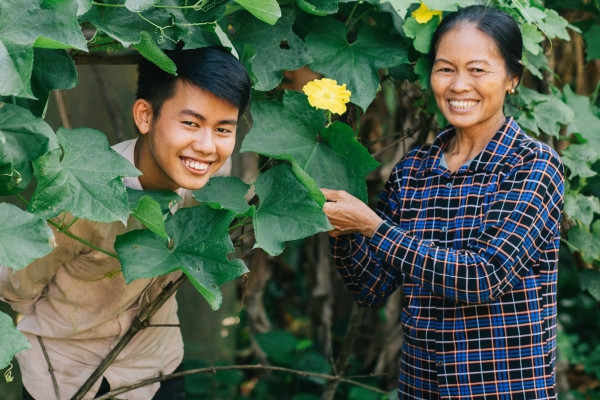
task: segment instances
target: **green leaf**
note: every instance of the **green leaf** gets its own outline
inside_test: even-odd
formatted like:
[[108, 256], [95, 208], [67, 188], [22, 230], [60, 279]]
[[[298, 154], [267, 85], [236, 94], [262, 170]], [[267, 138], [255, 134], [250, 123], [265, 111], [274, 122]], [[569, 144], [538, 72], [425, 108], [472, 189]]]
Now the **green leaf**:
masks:
[[382, 0], [382, 4], [386, 2], [391, 4], [393, 8], [398, 14], [400, 18], [404, 19], [408, 10], [412, 4], [417, 3], [417, 1], [415, 0]]
[[562, 101], [556, 95], [545, 95], [525, 87], [520, 87], [518, 94], [519, 110], [513, 114], [520, 125], [528, 128], [538, 134], [542, 131], [553, 136], [559, 136], [561, 126], [569, 123], [573, 121], [574, 115], [573, 111]]
[[558, 14], [555, 10], [549, 9], [545, 9], [546, 16], [543, 20], [539, 22], [540, 28], [550, 39], [558, 38], [567, 41], [571, 40], [569, 34], [566, 28], [567, 28], [569, 24], [567, 20]]
[[20, 107], [10, 104], [4, 104], [0, 109], [0, 196], [20, 192], [29, 185], [33, 172], [32, 162], [43, 154], [52, 149], [57, 148], [58, 144], [53, 130], [42, 120], [34, 116], [28, 111]]
[[313, 61], [309, 65], [312, 69], [328, 78], [334, 79], [340, 84], [345, 84], [352, 94], [350, 101], [365, 110], [373, 100], [379, 88], [378, 69], [393, 67], [403, 63], [408, 63], [408, 56], [401, 37], [371, 26], [363, 26], [359, 28], [356, 40], [351, 43], [347, 40], [345, 24], [330, 17], [319, 18], [317, 23], [311, 24], [310, 29], [305, 41], [313, 57]]
[[87, 44], [77, 20], [77, 2], [73, 0], [54, 3], [47, 2], [42, 9], [39, 0], [3, 0], [0, 4], [0, 66], [2, 70], [0, 77], [0, 95], [34, 98], [30, 85], [30, 80], [33, 67], [33, 47], [62, 48], [73, 48], [81, 50], [87, 50]]
[[176, 65], [158, 46], [154, 41], [151, 35], [146, 31], [140, 31], [140, 42], [132, 46], [140, 52], [142, 56], [152, 62], [164, 71], [172, 75], [176, 75]]
[[305, 12], [310, 14], [319, 16], [323, 16], [336, 13], [338, 10], [338, 0], [298, 0], [298, 6]]
[[168, 190], [150, 191], [152, 190], [137, 190], [126, 188], [130, 211], [132, 212], [137, 209], [141, 198], [145, 196], [149, 196], [159, 204], [161, 211], [164, 214], [176, 205], [182, 198], [175, 192]]
[[34, 170], [38, 179], [38, 184], [30, 203], [28, 210], [44, 218], [50, 218], [64, 211], [71, 212], [74, 216], [92, 221], [109, 222], [118, 220], [126, 224], [129, 214], [129, 207], [125, 187], [120, 177], [137, 176], [141, 173], [129, 162], [111, 149], [103, 133], [89, 128], [80, 128], [72, 130], [60, 129], [57, 133], [61, 147], [46, 154], [34, 162]]
[[[363, 146], [356, 141], [354, 132], [345, 124], [335, 123], [324, 130], [325, 117], [323, 112], [310, 106], [305, 95], [294, 91], [286, 91], [282, 102], [266, 101], [253, 105], [252, 110], [254, 125], [243, 141], [240, 151], [251, 151], [271, 157], [290, 161], [294, 167], [294, 171], [300, 179], [304, 180], [297, 170], [302, 170], [316, 181], [318, 186], [344, 190], [365, 201], [367, 197], [365, 178], [367, 174], [376, 167], [377, 163]], [[283, 126], [279, 121], [287, 121]]]
[[562, 151], [561, 159], [564, 164], [570, 171], [569, 179], [571, 180], [578, 176], [585, 178], [593, 176], [597, 174], [591, 167], [598, 159], [598, 153], [588, 145], [571, 144], [568, 148]]
[[126, 0], [125, 3], [125, 7], [129, 10], [133, 12], [140, 12], [145, 10], [157, 4], [160, 0]]
[[160, 204], [149, 195], [144, 195], [139, 200], [136, 207], [133, 211], [132, 215], [158, 236], [163, 238], [168, 239], [163, 218], [163, 215]]
[[16, 270], [24, 268], [30, 264], [35, 260], [46, 255], [51, 252], [52, 248], [51, 244], [54, 240], [54, 236], [46, 221], [30, 213], [24, 211], [13, 205], [6, 203], [0, 203], [0, 265], [10, 267]]
[[157, 277], [178, 270], [182, 270], [196, 289], [203, 295], [213, 310], [218, 309], [222, 302], [222, 294], [218, 286], [249, 271], [240, 259], [229, 260], [227, 256], [234, 249], [228, 233], [229, 226], [235, 215], [233, 212], [211, 209], [206, 205], [181, 209], [167, 219], [166, 228], [172, 243], [157, 236], [147, 230], [132, 231], [118, 236], [115, 242], [115, 249], [118, 253], [125, 279], [128, 283], [135, 279]]
[[215, 209], [225, 209], [230, 210], [238, 214], [245, 214], [250, 209], [250, 205], [245, 201], [245, 196], [250, 187], [240, 179], [236, 177], [212, 177], [204, 187], [193, 192], [194, 198], [198, 201], [206, 204]]
[[260, 347], [271, 360], [286, 365], [291, 365], [295, 357], [295, 352], [299, 339], [288, 332], [283, 330], [273, 330], [260, 334], [254, 336]]
[[31, 77], [31, 84], [32, 92], [36, 99], [20, 98], [5, 96], [0, 96], [0, 101], [9, 103], [13, 103], [29, 110], [37, 117], [42, 118], [45, 111], [50, 91], [56, 89], [70, 89], [77, 85], [77, 73], [72, 58], [68, 55], [66, 51], [60, 49], [56, 50], [48, 49], [35, 48], [33, 69]]
[[593, 148], [596, 152], [600, 154], [600, 135], [598, 135], [598, 127], [600, 127], [600, 119], [594, 113], [590, 101], [587, 97], [575, 94], [569, 85], [565, 85], [563, 89], [563, 96], [567, 104], [574, 114], [574, 117], [567, 127], [567, 135], [575, 134], [584, 139], [587, 144]]
[[274, 25], [281, 16], [281, 10], [277, 1], [278, 0], [234, 0], [236, 2], [253, 15], [260, 20], [270, 25]]
[[520, 27], [522, 35], [524, 49], [534, 55], [538, 54], [542, 51], [540, 44], [544, 38], [542, 34], [538, 30], [536, 26], [532, 24], [521, 24]]
[[591, 25], [593, 26], [582, 35], [586, 43], [586, 51], [587, 49], [586, 57], [586, 61], [590, 61], [594, 59], [600, 59], [600, 27], [598, 24]]
[[235, 30], [236, 34], [232, 39], [238, 53], [243, 55], [246, 46], [256, 51], [254, 57], [250, 60], [252, 72], [257, 79], [252, 88], [259, 91], [267, 91], [273, 89], [281, 82], [283, 75], [283, 70], [295, 70], [307, 64], [311, 60], [306, 46], [291, 29], [296, 15], [292, 10], [282, 10], [282, 16], [275, 25], [269, 25], [254, 18], [248, 18], [248, 14], [243, 12], [236, 13], [229, 22]]
[[600, 303], [600, 272], [596, 270], [587, 269], [580, 272], [579, 277], [579, 283], [582, 290], [587, 290], [596, 301]]
[[259, 206], [253, 219], [256, 242], [253, 248], [261, 248], [270, 255], [274, 256], [280, 254], [284, 249], [284, 242], [308, 237], [320, 232], [332, 229], [320, 206], [310, 197], [308, 189], [298, 181], [288, 165], [280, 164], [259, 175], [254, 185], [256, 193], [259, 199]]
[[574, 192], [568, 192], [565, 194], [564, 207], [564, 212], [568, 215], [570, 219], [581, 221], [582, 224], [589, 226], [594, 219], [594, 215], [600, 213], [600, 199], [593, 196], [588, 196]]
[[596, 231], [593, 234], [583, 227], [579, 225], [574, 225], [568, 232], [568, 240], [567, 244], [572, 252], [579, 251], [584, 261], [591, 264], [595, 259], [600, 259], [600, 232]]
[[[124, 7], [109, 7], [98, 5], [94, 5], [88, 12], [81, 17], [82, 22], [89, 22], [105, 34], [121, 43], [124, 48], [128, 48], [131, 44], [139, 44], [141, 40], [140, 31], [152, 32], [154, 39], [157, 43], [168, 41], [165, 43], [173, 45], [176, 40], [177, 32], [171, 15], [155, 8], [152, 8], [140, 13], [132, 12]], [[110, 4], [122, 4], [122, 0], [107, 0], [103, 3]]]
[[434, 32], [439, 23], [439, 18], [435, 17], [429, 20], [427, 23], [423, 24], [418, 23], [414, 17], [410, 17], [405, 22], [403, 26], [404, 33], [409, 37], [414, 39], [413, 46], [416, 50], [424, 54], [429, 52], [431, 41]]
[[0, 312], [0, 336], [2, 339], [0, 342], [0, 370], [6, 368], [10, 363], [16, 353], [31, 347], [28, 340], [21, 332], [17, 330], [10, 316], [4, 313]]

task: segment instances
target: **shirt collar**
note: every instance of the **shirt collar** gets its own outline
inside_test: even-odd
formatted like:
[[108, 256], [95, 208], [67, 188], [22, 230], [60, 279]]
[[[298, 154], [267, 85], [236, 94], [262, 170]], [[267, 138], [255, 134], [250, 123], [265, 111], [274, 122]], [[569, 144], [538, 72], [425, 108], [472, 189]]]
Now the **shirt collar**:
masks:
[[[484, 171], [493, 172], [496, 168], [503, 167], [500, 161], [504, 158], [515, 148], [514, 144], [522, 130], [512, 117], [507, 117], [506, 121], [500, 129], [488, 143], [482, 152], [477, 155], [469, 164], [461, 167], [456, 173], [465, 173], [468, 171]], [[424, 172], [426, 172], [443, 175], [449, 175], [449, 171], [439, 165], [440, 163], [443, 150], [447, 145], [449, 140], [456, 134], [455, 127], [449, 126], [438, 134], [431, 145], [427, 156], [424, 163]]]

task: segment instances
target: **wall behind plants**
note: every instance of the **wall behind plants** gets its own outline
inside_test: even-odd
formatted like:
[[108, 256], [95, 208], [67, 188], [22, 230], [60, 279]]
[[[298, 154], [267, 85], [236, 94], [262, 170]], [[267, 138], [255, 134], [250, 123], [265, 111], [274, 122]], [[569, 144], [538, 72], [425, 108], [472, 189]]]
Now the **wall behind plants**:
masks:
[[[472, 4], [486, 4], [506, 10], [518, 20], [524, 34], [526, 78], [507, 110], [529, 133], [559, 148], [568, 171], [561, 270], [561, 353], [568, 372], [584, 382], [597, 380], [598, 362], [588, 355], [597, 345], [593, 335], [585, 335], [572, 311], [585, 308], [593, 316], [600, 299], [598, 225], [600, 206], [597, 171], [600, 151], [597, 70], [599, 54], [598, 1], [544, 2], [536, 0], [456, 1], [370, 0], [366, 1], [308, 0], [104, 0], [21, 1], [0, 0], [0, 44], [8, 51], [0, 53], [0, 61], [6, 66], [0, 79], [0, 190], [4, 200], [0, 205], [1, 263], [19, 270], [50, 251], [47, 221], [66, 231], [59, 221], [63, 212], [94, 221], [125, 221], [132, 213], [150, 229], [117, 239], [116, 252], [128, 281], [141, 276], [135, 266], [145, 255], [131, 248], [161, 248], [161, 257], [171, 261], [148, 268], [154, 276], [180, 268], [213, 310], [222, 306], [223, 296], [217, 285], [246, 274], [239, 336], [240, 362], [260, 361], [327, 374], [361, 374], [368, 371], [390, 372], [395, 362], [384, 354], [397, 354], [396, 298], [379, 310], [354, 310], [329, 265], [324, 233], [329, 227], [319, 207], [324, 200], [316, 188], [326, 186], [347, 190], [370, 202], [376, 195], [392, 164], [408, 147], [426, 140], [443, 122], [428, 94], [426, 54], [431, 34], [444, 13]], [[105, 138], [121, 129], [111, 123], [104, 134], [94, 129], [45, 122], [47, 98], [55, 91], [81, 85], [73, 64], [128, 63], [142, 55], [171, 73], [175, 67], [158, 50], [174, 47], [180, 40], [189, 48], [221, 43], [234, 49], [254, 79], [253, 105], [247, 117], [254, 125], [240, 144], [244, 168], [237, 177], [215, 180], [196, 197], [205, 204], [181, 215], [163, 217], [160, 205], [166, 198], [151, 193], [141, 202], [125, 190], [119, 177], [138, 173], [112, 155]], [[293, 378], [289, 375], [248, 373], [227, 378], [256, 398], [278, 385], [283, 388], [359, 395], [366, 389], [353, 385], [334, 386], [324, 378]], [[336, 80], [352, 93], [343, 115], [311, 107], [303, 93], [285, 88], [300, 88], [300, 70]], [[213, 243], [184, 263], [177, 260], [189, 236], [169, 247], [169, 238], [179, 237], [185, 223], [211, 224]], [[6, 314], [0, 314], [0, 328], [7, 333], [0, 346], [0, 369], [9, 365], [14, 354], [27, 346]], [[100, 172], [96, 165], [74, 165], [72, 156], [85, 148], [92, 159], [115, 166], [113, 170]], [[385, 388], [394, 380], [385, 376], [365, 380]], [[201, 263], [210, 271], [210, 280], [193, 273]], [[116, 99], [110, 119], [124, 108]], [[372, 337], [382, 338], [388, 347], [377, 345]], [[357, 339], [362, 346], [348, 346]]]

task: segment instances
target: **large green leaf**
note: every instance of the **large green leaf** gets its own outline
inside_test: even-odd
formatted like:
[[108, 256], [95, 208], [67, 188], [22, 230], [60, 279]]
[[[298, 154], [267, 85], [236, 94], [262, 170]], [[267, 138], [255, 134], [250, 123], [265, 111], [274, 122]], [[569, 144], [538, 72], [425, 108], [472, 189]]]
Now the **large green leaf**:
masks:
[[[122, 6], [107, 7], [95, 2], [93, 7], [84, 15], [80, 18], [84, 22], [89, 22], [107, 35], [116, 40], [125, 48], [131, 45], [140, 43], [142, 39], [140, 33], [145, 31], [151, 33], [154, 40], [158, 43], [163, 43], [164, 47], [173, 46], [177, 40], [178, 29], [173, 23], [171, 15], [155, 8], [150, 8], [143, 12], [133, 12]], [[122, 0], [106, 0], [105, 4], [122, 5]]]
[[573, 252], [578, 251], [585, 262], [591, 263], [595, 260], [600, 259], [600, 229], [597, 229], [591, 232], [580, 225], [574, 225], [568, 232], [568, 239], [567, 243], [572, 253]]
[[77, 1], [73, 0], [58, 2], [44, 2], [42, 7], [39, 0], [3, 0], [0, 4], [0, 69], [2, 73], [0, 77], [0, 95], [30, 98], [35, 98], [30, 85], [30, 80], [33, 69], [33, 47], [56, 48], [73, 48], [86, 51], [87, 45], [77, 19]]
[[311, 60], [306, 46], [291, 29], [295, 18], [295, 13], [290, 9], [282, 11], [282, 16], [275, 25], [270, 25], [254, 18], [249, 18], [247, 13], [243, 12], [235, 13], [229, 22], [234, 28], [236, 33], [232, 40], [239, 54], [244, 54], [245, 46], [256, 51], [251, 61], [251, 69], [254, 75], [259, 80], [253, 85], [254, 90], [264, 91], [271, 90], [281, 82], [283, 75], [283, 70], [294, 70], [307, 64]]
[[10, 104], [4, 104], [0, 109], [0, 196], [19, 192], [28, 186], [31, 180], [33, 171], [32, 162], [43, 154], [52, 149], [57, 148], [58, 144], [53, 130], [42, 120], [37, 118], [28, 111], [20, 107]]
[[587, 269], [580, 272], [579, 278], [579, 282], [582, 290], [587, 290], [597, 302], [600, 302], [600, 271]]
[[[291, 161], [295, 173], [299, 168], [313, 178], [320, 187], [345, 190], [361, 199], [366, 200], [367, 196], [365, 179], [367, 174], [376, 167], [377, 163], [363, 146], [357, 142], [353, 131], [346, 124], [336, 123], [324, 129], [325, 119], [324, 113], [310, 106], [305, 95], [291, 91], [286, 91], [282, 102], [266, 101], [252, 106], [254, 125], [250, 133], [245, 137], [240, 151], [252, 151], [272, 157]], [[287, 121], [283, 125], [280, 121]]]
[[10, 316], [4, 313], [0, 312], [0, 336], [2, 339], [0, 342], [0, 370], [1, 370], [7, 367], [16, 353], [31, 347], [26, 337], [21, 332], [17, 330]]
[[270, 25], [274, 25], [281, 16], [281, 10], [277, 1], [278, 0], [234, 0], [236, 2], [253, 15], [260, 20]]
[[211, 207], [217, 209], [225, 209], [233, 211], [237, 214], [246, 214], [251, 206], [246, 202], [245, 197], [250, 187], [249, 185], [245, 183], [237, 177], [212, 177], [204, 187], [193, 192], [194, 198], [200, 202], [205, 203]]
[[259, 206], [255, 214], [253, 221], [256, 239], [255, 248], [261, 248], [269, 254], [274, 256], [280, 254], [284, 249], [284, 242], [300, 239], [311, 236], [317, 233], [332, 229], [320, 206], [312, 200], [308, 190], [304, 185], [300, 183], [287, 164], [280, 164], [259, 175], [254, 185], [256, 193], [259, 199]]
[[335, 14], [338, 10], [338, 0], [297, 0], [298, 6], [304, 11], [310, 14], [319, 16], [323, 16], [329, 14]]
[[594, 219], [594, 214], [600, 214], [600, 199], [593, 196], [589, 196], [574, 192], [568, 192], [565, 194], [564, 209], [565, 214], [569, 216], [570, 219], [579, 221], [586, 226], [590, 225]]
[[435, 30], [439, 23], [439, 18], [435, 17], [431, 19], [426, 23], [422, 24], [418, 22], [414, 17], [410, 17], [405, 22], [403, 26], [403, 31], [408, 37], [413, 39], [413, 47], [421, 53], [426, 54], [429, 52], [432, 37]]
[[46, 221], [30, 213], [24, 211], [13, 205], [6, 203], [0, 203], [0, 265], [6, 266], [18, 270], [27, 266], [36, 259], [47, 255], [52, 249], [51, 243], [54, 237], [52, 231], [48, 226]]
[[100, 222], [121, 221], [126, 224], [129, 213], [129, 207], [125, 187], [120, 177], [137, 176], [141, 173], [129, 162], [111, 149], [103, 133], [89, 128], [80, 128], [72, 130], [61, 129], [57, 132], [61, 148], [53, 150], [34, 162], [34, 170], [38, 179], [38, 184], [30, 203], [28, 210], [44, 218], [53, 217], [64, 211], [70, 212], [77, 217]]
[[517, 107], [508, 105], [509, 115], [514, 115], [518, 123], [526, 129], [530, 129], [537, 134], [544, 133], [554, 136], [558, 136], [562, 125], [567, 124], [573, 121], [574, 114], [570, 107], [565, 104], [557, 95], [545, 95], [525, 87], [520, 87], [517, 102]]
[[309, 65], [312, 69], [328, 78], [334, 79], [340, 84], [346, 84], [351, 93], [351, 102], [365, 110], [375, 97], [379, 86], [378, 69], [391, 67], [408, 62], [407, 52], [401, 37], [371, 26], [364, 26], [359, 29], [356, 40], [350, 43], [346, 36], [346, 26], [341, 22], [330, 17], [319, 18], [318, 22], [311, 25], [305, 41], [311, 53], [313, 60]]
[[591, 167], [598, 159], [598, 154], [595, 149], [592, 148], [588, 145], [571, 144], [569, 147], [562, 151], [561, 159], [564, 164], [570, 171], [569, 179], [572, 179], [578, 176], [585, 178], [593, 176], [597, 174]]
[[34, 59], [33, 70], [31, 76], [31, 84], [32, 92], [36, 99], [12, 97], [13, 96], [0, 96], [0, 101], [9, 103], [13, 103], [30, 110], [37, 117], [42, 118], [46, 109], [47, 104], [50, 91], [54, 89], [70, 89], [77, 85], [77, 73], [72, 58], [63, 49], [52, 49], [34, 48]]
[[569, 85], [565, 85], [563, 89], [563, 96], [566, 103], [573, 112], [574, 116], [573, 120], [567, 125], [567, 134], [573, 134], [584, 139], [587, 143], [596, 152], [600, 155], [600, 136], [599, 134], [600, 120], [594, 113], [588, 97], [575, 94]]
[[163, 218], [163, 214], [159, 203], [149, 195], [144, 195], [138, 200], [136, 208], [132, 211], [133, 216], [141, 222], [155, 234], [161, 238], [168, 239]]
[[182, 270], [194, 286], [205, 298], [213, 309], [218, 309], [222, 302], [222, 294], [219, 287], [223, 283], [236, 278], [249, 271], [240, 259], [230, 260], [226, 256], [234, 250], [228, 232], [229, 226], [235, 215], [233, 212], [212, 209], [207, 206], [197, 206], [180, 210], [166, 220], [166, 229], [172, 241], [164, 240], [148, 230], [131, 231], [117, 237], [115, 248], [118, 254], [126, 281], [130, 282], [135, 279], [156, 277], [178, 270]]
[[161, 0], [125, 0], [125, 7], [129, 10], [133, 12], [140, 12], [145, 10], [157, 4]]

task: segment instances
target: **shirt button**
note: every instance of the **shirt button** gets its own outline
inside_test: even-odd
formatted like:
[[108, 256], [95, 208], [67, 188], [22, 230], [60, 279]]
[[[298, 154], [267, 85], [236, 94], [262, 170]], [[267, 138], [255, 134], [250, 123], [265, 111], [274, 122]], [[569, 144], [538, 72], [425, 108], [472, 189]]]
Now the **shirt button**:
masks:
[[446, 188], [451, 189], [453, 185], [451, 184], [453, 183], [449, 182], [445, 184]]
[[448, 229], [447, 226], [443, 226], [441, 229], [441, 231], [445, 233], [445, 231], [446, 233]]
[[444, 366], [444, 362], [442, 361], [437, 361], [436, 365], [439, 367], [443, 367]]

